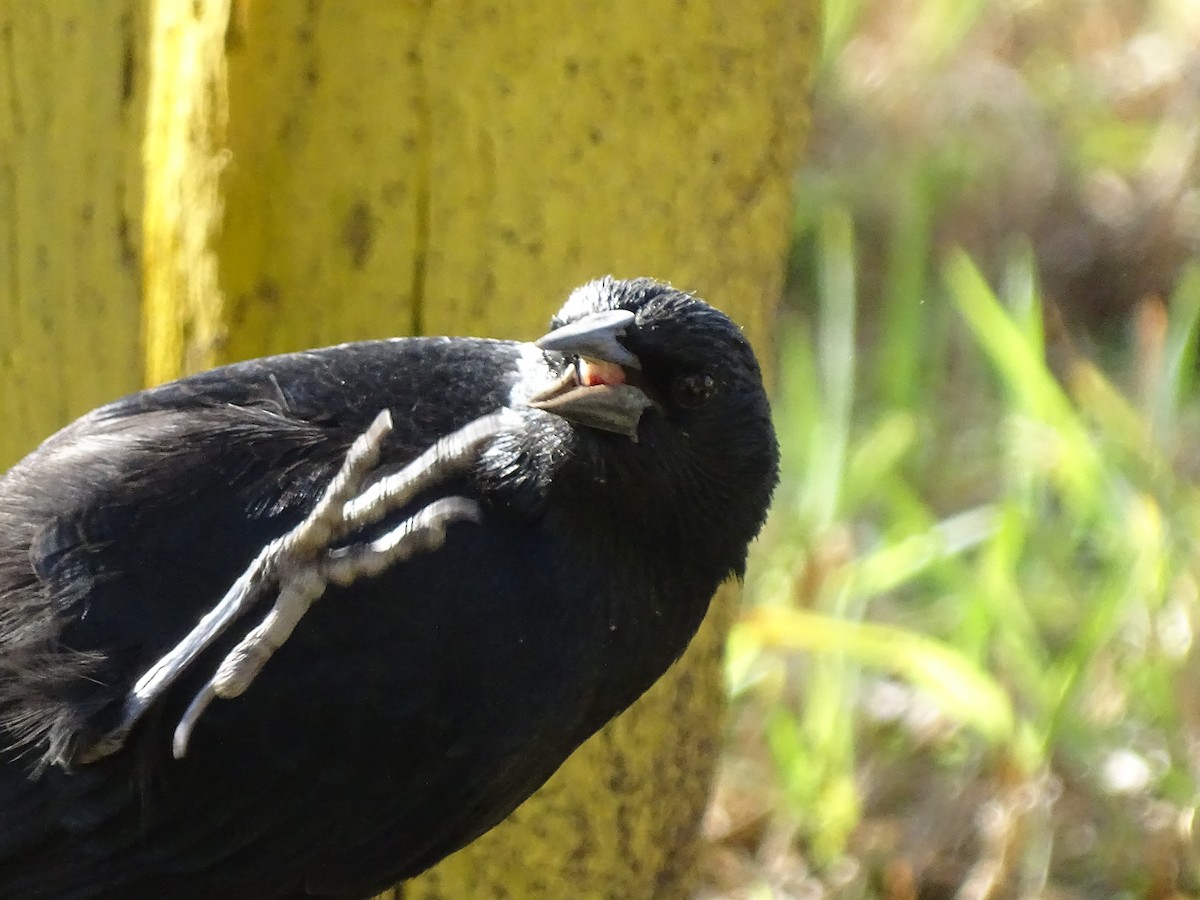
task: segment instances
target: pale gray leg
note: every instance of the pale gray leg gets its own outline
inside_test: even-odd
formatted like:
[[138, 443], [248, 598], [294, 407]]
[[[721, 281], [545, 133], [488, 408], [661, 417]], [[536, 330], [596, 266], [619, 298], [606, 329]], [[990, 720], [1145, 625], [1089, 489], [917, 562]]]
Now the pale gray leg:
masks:
[[390, 413], [385, 409], [351, 446], [341, 467], [307, 517], [291, 531], [267, 545], [212, 610], [203, 617], [194, 629], [137, 681], [127, 697], [119, 725], [76, 754], [75, 762], [88, 763], [119, 750], [148, 707], [168, 690], [184, 670], [238, 617], [257, 603], [267, 591], [277, 591], [277, 600], [267, 617], [234, 648], [189, 707], [175, 733], [173, 748], [177, 759], [185, 753], [189, 736], [200, 714], [215, 696], [233, 697], [243, 692], [276, 649], [285, 641], [308, 608], [323, 594], [327, 583], [346, 584], [377, 573], [419, 551], [435, 549], [443, 543], [446, 526], [453, 521], [478, 519], [478, 507], [468, 499], [451, 497], [434, 502], [378, 540], [338, 548], [334, 545], [352, 533], [381, 519], [412, 500], [418, 494], [466, 468], [482, 444], [511, 425], [513, 413], [503, 410], [480, 418], [441, 439], [398, 473], [380, 477], [363, 489], [366, 477], [378, 463], [381, 446], [392, 426]]
[[345, 587], [362, 578], [374, 576], [417, 553], [435, 550], [444, 543], [447, 525], [455, 521], [479, 521], [479, 505], [463, 497], [450, 497], [435, 501], [378, 539], [342, 548], [315, 560], [303, 570], [280, 575], [281, 588], [276, 603], [260, 624], [246, 635], [227, 655], [215, 674], [190, 704], [173, 735], [173, 752], [176, 759], [184, 756], [193, 729], [200, 716], [214, 698], [234, 698], [245, 691], [275, 651], [281, 647], [310, 606], [322, 596], [329, 582]]

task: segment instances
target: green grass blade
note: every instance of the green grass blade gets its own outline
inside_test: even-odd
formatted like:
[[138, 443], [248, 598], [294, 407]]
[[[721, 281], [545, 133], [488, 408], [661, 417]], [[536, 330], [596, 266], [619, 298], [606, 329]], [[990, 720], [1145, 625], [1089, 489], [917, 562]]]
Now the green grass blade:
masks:
[[850, 622], [807, 610], [760, 607], [750, 611], [736, 628], [747, 632], [762, 646], [826, 654], [842, 654], [862, 664], [896, 673], [926, 691], [945, 713], [993, 742], [1007, 741], [1015, 732], [1015, 715], [1007, 693], [995, 679], [972, 661], [946, 645], [914, 632], [881, 623]]

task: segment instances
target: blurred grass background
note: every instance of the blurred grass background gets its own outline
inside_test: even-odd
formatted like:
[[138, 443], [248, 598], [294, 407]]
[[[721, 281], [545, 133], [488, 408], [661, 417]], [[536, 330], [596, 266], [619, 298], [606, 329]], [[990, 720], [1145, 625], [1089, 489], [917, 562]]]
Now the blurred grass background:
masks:
[[734, 704], [720, 784], [707, 820], [707, 898], [1170, 898], [1200, 896], [1200, 663], [1194, 639], [1200, 612], [1200, 395], [1195, 354], [1200, 298], [1200, 2], [1182, 0], [826, 0], [824, 55], [815, 91], [813, 138], [799, 184], [788, 302], [782, 317], [776, 415], [786, 461], [773, 515], [754, 553], [743, 618], [729, 641], [728, 674]]

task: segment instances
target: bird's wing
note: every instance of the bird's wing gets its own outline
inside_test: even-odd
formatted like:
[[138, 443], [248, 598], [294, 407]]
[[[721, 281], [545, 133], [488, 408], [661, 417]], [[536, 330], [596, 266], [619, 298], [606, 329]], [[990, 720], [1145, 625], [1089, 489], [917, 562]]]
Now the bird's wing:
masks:
[[439, 437], [505, 402], [516, 345], [491, 341], [421, 339], [365, 342], [235, 364], [135, 394], [93, 412], [57, 433], [0, 480], [0, 726], [60, 757], [81, 725], [121, 698], [134, 679], [177, 642], [222, 595], [266, 543], [294, 527], [339, 467], [349, 445], [384, 407], [392, 410], [395, 427], [385, 446], [385, 468], [402, 466]]
[[[88, 417], [52, 439], [0, 482], [0, 719], [10, 743], [0, 781], [0, 869], [13, 878], [27, 864], [41, 885], [71, 884], [73, 864], [57, 857], [50, 866], [39, 864], [38, 846], [76, 832], [81, 867], [86, 864], [88, 835], [103, 833], [107, 849], [134, 838], [140, 781], [148, 776], [128, 759], [109, 767], [83, 767], [69, 774], [46, 764], [67, 760], [81, 737], [104, 729], [140, 673], [185, 633], [266, 540], [295, 521], [336, 462], [340, 438], [313, 424], [255, 407], [199, 404], [192, 407], [140, 410]], [[33, 884], [19, 882], [11, 896], [32, 896]]]
[[[189, 629], [206, 604], [215, 602], [263, 544], [293, 524], [335, 466], [342, 442], [315, 426], [253, 408], [216, 406], [197, 409], [159, 410], [90, 420], [53, 440], [0, 482], [4, 503], [0, 518], [0, 615], [9, 626], [0, 629], [0, 721], [12, 728], [16, 717], [25, 717], [17, 731], [62, 745], [83, 722], [119, 698], [137, 676]], [[35, 716], [30, 697], [39, 696], [44, 715]]]

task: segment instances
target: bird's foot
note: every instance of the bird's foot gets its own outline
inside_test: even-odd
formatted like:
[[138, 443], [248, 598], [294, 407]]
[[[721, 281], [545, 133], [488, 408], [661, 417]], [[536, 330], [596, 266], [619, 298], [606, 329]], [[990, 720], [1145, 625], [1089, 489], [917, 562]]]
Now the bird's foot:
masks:
[[268, 543], [221, 599], [179, 643], [147, 670], [128, 693], [118, 725], [75, 754], [75, 763], [89, 763], [119, 751], [146, 710], [172, 686], [182, 673], [230, 624], [272, 590], [277, 597], [269, 613], [229, 653], [186, 710], [172, 737], [174, 757], [184, 757], [195, 723], [214, 698], [233, 698], [243, 693], [330, 582], [341, 587], [377, 574], [416, 553], [440, 548], [450, 522], [479, 519], [478, 505], [462, 496], [438, 499], [375, 540], [346, 544], [345, 539], [402, 507], [424, 491], [466, 468], [484, 443], [507, 428], [511, 414], [504, 410], [479, 418], [440, 440], [398, 472], [366, 482], [378, 462], [383, 442], [392, 427], [390, 413], [385, 409], [350, 447], [341, 467], [306, 518], [291, 531]]
[[181, 758], [185, 755], [192, 731], [201, 714], [215, 698], [234, 698], [246, 690], [272, 655], [287, 639], [304, 614], [324, 592], [329, 583], [346, 586], [361, 578], [375, 575], [419, 552], [436, 550], [444, 543], [447, 525], [455, 521], [479, 521], [479, 510], [475, 502], [463, 497], [449, 497], [433, 502], [378, 539], [331, 550], [325, 545], [316, 549], [319, 555], [288, 565], [279, 577], [280, 588], [276, 602], [260, 624], [250, 631], [227, 655], [213, 676], [191, 702], [175, 730], [172, 743], [174, 757]]

